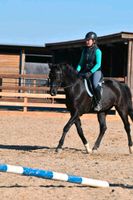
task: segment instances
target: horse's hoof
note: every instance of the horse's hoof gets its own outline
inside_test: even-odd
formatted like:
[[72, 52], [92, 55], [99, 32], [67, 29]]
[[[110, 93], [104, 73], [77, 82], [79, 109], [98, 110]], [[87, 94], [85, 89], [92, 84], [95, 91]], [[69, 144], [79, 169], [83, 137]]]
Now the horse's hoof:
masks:
[[56, 148], [55, 152], [58, 153], [60, 153], [62, 150], [62, 148]]
[[92, 153], [94, 154], [98, 152], [98, 149], [92, 149]]
[[92, 149], [90, 148], [88, 142], [86, 145], [85, 143], [85, 148], [87, 153], [89, 154], [92, 153]]
[[92, 152], [97, 152], [98, 148], [99, 147], [95, 146], [92, 148]]
[[129, 153], [132, 154], [133, 152], [133, 146], [129, 146]]

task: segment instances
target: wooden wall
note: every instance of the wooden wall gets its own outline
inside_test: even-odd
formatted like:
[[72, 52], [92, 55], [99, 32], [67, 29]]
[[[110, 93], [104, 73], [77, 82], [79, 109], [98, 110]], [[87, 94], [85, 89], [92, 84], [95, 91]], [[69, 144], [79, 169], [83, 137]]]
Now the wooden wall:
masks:
[[0, 73], [13, 73], [17, 74], [19, 73], [19, 69], [20, 55], [8, 54], [0, 54]]
[[[19, 55], [15, 54], [0, 54], [0, 74], [19, 74], [20, 59], [20, 55], [18, 54]], [[8, 84], [9, 86], [9, 84], [16, 85], [18, 84], [18, 81], [17, 80], [9, 79], [4, 78], [3, 80], [2, 78], [2, 85], [4, 86]]]

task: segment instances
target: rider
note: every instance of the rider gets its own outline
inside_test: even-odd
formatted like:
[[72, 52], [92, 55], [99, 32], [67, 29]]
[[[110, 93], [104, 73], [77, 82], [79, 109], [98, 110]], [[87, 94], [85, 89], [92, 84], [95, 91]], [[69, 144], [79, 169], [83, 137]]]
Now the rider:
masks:
[[82, 52], [80, 60], [76, 70], [77, 70], [82, 77], [87, 79], [91, 78], [91, 82], [92, 82], [96, 98], [96, 105], [94, 109], [95, 111], [99, 111], [102, 109], [101, 100], [101, 87], [100, 80], [102, 79], [101, 64], [102, 57], [102, 53], [98, 46], [97, 45], [97, 34], [94, 32], [88, 32], [85, 37], [86, 46], [84, 48]]

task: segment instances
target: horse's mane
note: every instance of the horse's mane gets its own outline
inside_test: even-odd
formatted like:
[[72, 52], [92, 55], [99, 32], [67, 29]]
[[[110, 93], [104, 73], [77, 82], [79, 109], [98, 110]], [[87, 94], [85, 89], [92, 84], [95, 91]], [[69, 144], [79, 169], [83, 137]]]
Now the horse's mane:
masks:
[[60, 64], [63, 66], [61, 66], [63, 70], [64, 72], [65, 70], [65, 74], [73, 77], [73, 80], [74, 78], [77, 79], [77, 75], [78, 73], [73, 66], [72, 66], [68, 64]]

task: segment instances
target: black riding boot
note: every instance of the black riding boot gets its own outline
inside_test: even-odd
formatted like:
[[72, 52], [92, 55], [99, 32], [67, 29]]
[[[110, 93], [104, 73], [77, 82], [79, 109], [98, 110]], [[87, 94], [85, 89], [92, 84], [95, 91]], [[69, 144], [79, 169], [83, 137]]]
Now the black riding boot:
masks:
[[100, 111], [102, 109], [101, 98], [101, 90], [102, 88], [99, 84], [95, 90], [96, 104], [95, 108], [93, 109], [96, 111]]

